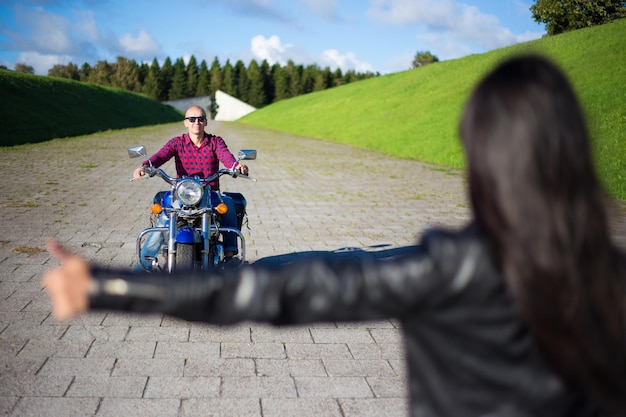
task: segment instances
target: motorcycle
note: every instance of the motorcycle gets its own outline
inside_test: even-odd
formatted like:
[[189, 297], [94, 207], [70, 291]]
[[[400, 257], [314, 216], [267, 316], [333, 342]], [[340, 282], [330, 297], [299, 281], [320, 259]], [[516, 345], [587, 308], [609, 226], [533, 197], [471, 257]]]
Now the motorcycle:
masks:
[[[220, 193], [210, 189], [209, 183], [224, 175], [229, 175], [234, 178], [244, 178], [257, 182], [254, 178], [241, 174], [235, 169], [221, 169], [209, 178], [189, 177], [175, 178], [168, 175], [161, 169], [149, 165], [144, 168], [144, 173], [150, 177], [158, 176], [171, 186], [170, 190], [157, 192], [153, 200], [151, 221], [152, 226], [141, 231], [137, 238], [137, 253], [139, 266], [146, 271], [165, 270], [171, 272], [177, 269], [196, 269], [223, 268], [226, 264], [223, 241], [223, 233], [232, 233], [236, 235], [240, 252], [239, 265], [245, 264], [245, 239], [241, 229], [246, 215], [245, 211], [247, 202], [241, 193], [228, 192]], [[222, 217], [229, 209], [224, 200], [224, 194], [233, 200], [237, 217], [237, 228], [220, 226]], [[160, 234], [153, 237], [160, 246], [156, 256], [145, 256], [143, 260], [151, 264], [147, 267], [142, 260], [142, 247], [151, 235]], [[128, 153], [131, 158], [142, 157], [147, 158], [146, 148], [142, 145], [129, 148]], [[256, 150], [240, 150], [236, 161], [256, 159]], [[158, 218], [164, 219], [163, 224], [158, 224]]]

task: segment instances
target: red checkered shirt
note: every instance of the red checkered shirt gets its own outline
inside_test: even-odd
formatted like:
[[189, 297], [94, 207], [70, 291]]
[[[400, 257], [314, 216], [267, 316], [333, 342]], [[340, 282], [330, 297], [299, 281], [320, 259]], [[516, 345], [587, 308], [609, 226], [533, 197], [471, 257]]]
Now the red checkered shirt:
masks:
[[[205, 178], [213, 174], [218, 171], [220, 160], [225, 167], [231, 169], [236, 162], [236, 159], [230, 151], [222, 138], [205, 132], [204, 138], [200, 147], [197, 147], [192, 141], [187, 133], [170, 139], [162, 148], [149, 159], [153, 166], [159, 167], [165, 163], [173, 157], [175, 158], [177, 177], [190, 176], [197, 176]], [[219, 190], [219, 179], [210, 183], [211, 189]], [[145, 160], [144, 165], [149, 163]]]

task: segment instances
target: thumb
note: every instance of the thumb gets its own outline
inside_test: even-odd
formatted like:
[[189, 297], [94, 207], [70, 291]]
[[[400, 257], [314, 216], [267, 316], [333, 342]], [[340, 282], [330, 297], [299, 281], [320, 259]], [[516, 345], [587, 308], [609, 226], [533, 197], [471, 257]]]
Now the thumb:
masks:
[[59, 261], [62, 262], [72, 257], [74, 255], [65, 248], [54, 238], [50, 238], [47, 242], [47, 249], [50, 254]]

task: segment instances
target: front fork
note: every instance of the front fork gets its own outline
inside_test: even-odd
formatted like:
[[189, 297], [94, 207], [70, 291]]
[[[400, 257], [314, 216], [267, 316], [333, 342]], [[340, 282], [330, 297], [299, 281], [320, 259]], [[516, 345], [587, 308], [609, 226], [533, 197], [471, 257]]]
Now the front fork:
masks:
[[210, 255], [211, 227], [210, 217], [208, 212], [202, 213], [201, 232], [203, 245], [202, 256], [202, 264], [204, 270], [208, 270], [209, 266]]
[[175, 269], [176, 263], [176, 246], [177, 224], [177, 216], [175, 212], [170, 212], [169, 224], [168, 243], [168, 251], [167, 260], [168, 272], [172, 273]]

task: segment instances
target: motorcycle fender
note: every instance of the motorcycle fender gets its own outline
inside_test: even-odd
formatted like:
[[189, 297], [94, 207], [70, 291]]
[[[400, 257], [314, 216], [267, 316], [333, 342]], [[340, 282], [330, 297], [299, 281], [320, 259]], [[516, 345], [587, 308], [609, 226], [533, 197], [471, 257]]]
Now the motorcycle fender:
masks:
[[179, 228], [176, 235], [176, 243], [186, 243], [188, 244], [193, 243], [197, 243], [200, 241], [198, 233], [196, 233], [195, 229], [189, 226], [184, 226]]

